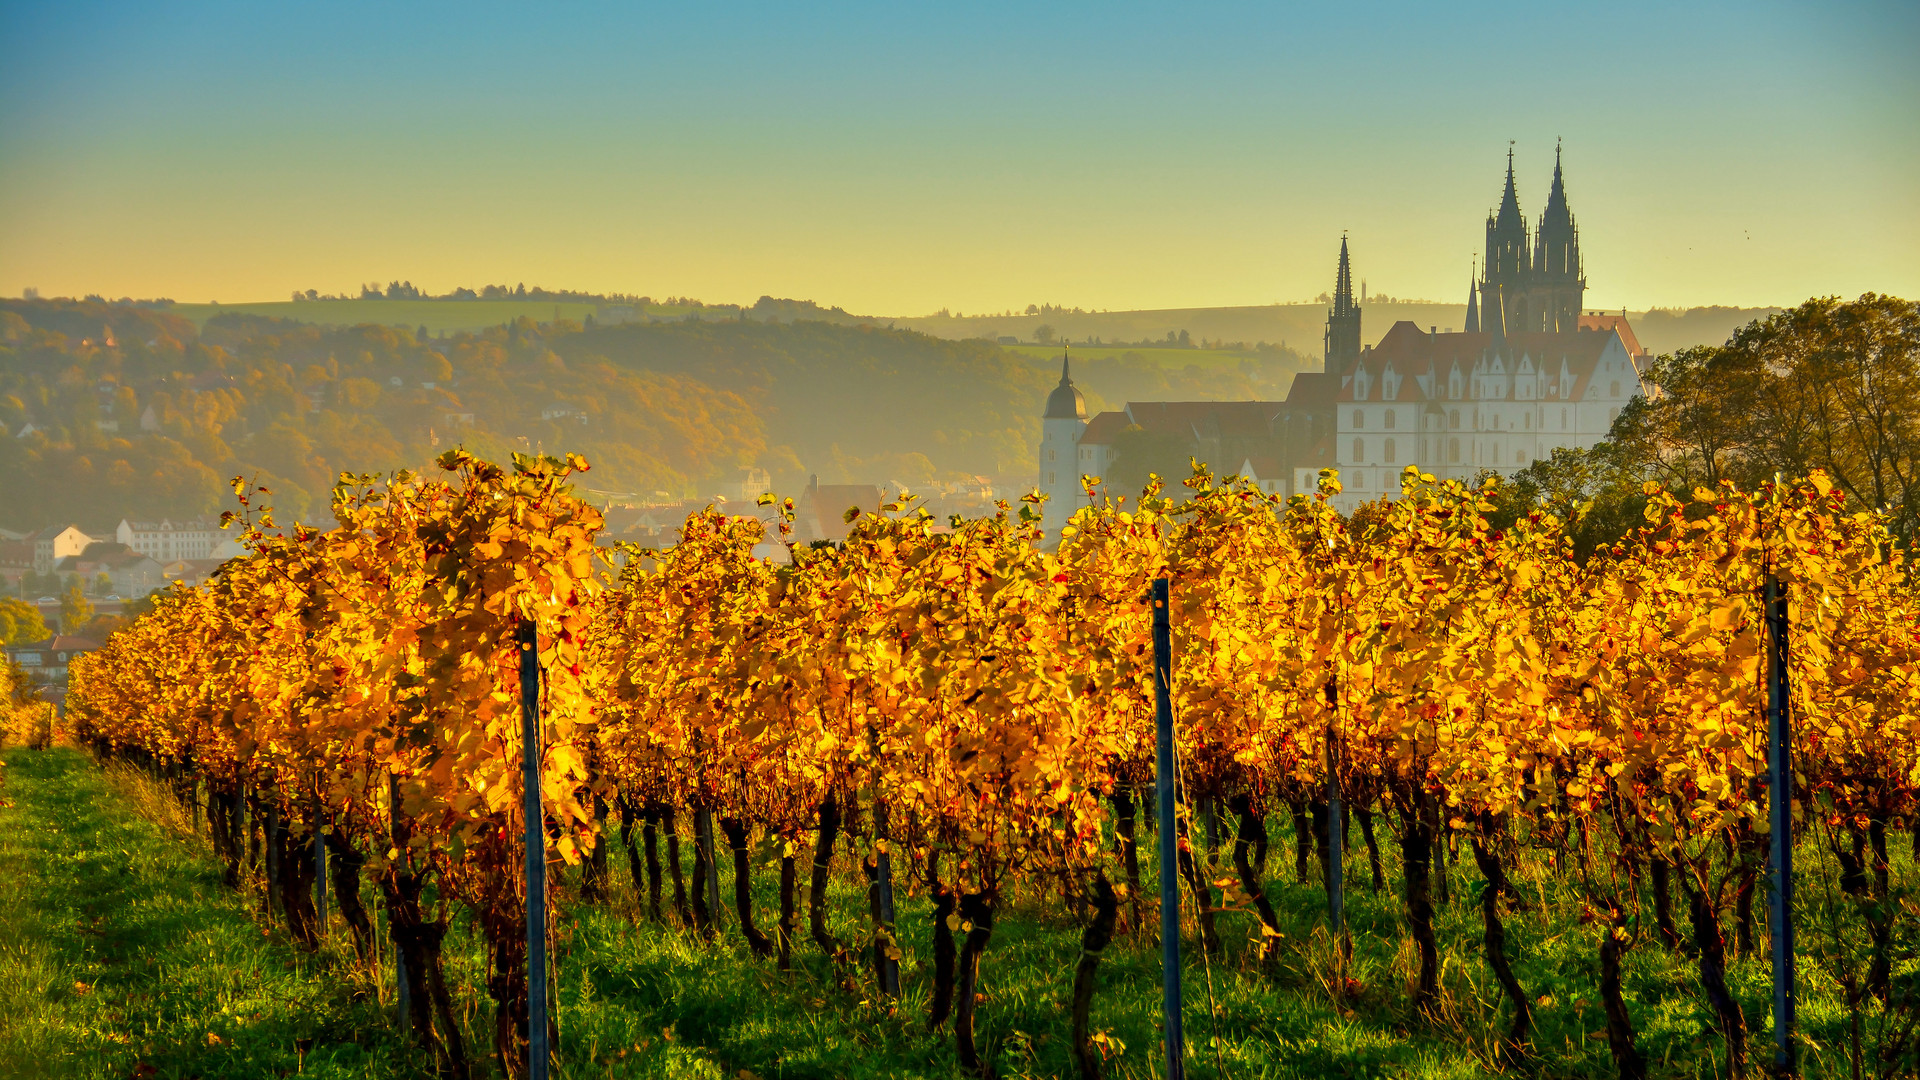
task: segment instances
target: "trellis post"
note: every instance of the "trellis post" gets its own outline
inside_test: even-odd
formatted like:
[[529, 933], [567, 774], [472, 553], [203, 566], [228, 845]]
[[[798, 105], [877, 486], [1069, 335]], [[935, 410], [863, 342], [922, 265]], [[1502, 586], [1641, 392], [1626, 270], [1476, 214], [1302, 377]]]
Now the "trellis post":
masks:
[[314, 888], [314, 901], [316, 917], [315, 936], [324, 936], [327, 923], [327, 886], [328, 856], [325, 838], [325, 829], [321, 814], [321, 802], [317, 789], [312, 800], [313, 834], [315, 879]]
[[528, 1080], [547, 1080], [549, 1066], [546, 937], [546, 860], [543, 804], [541, 787], [540, 686], [537, 628], [531, 620], [522, 619], [518, 627], [523, 735], [524, 843], [528, 1013]]
[[1156, 778], [1158, 833], [1158, 865], [1161, 900], [1161, 928], [1163, 963], [1163, 1006], [1167, 1080], [1184, 1080], [1184, 1042], [1183, 1038], [1175, 790], [1175, 767], [1172, 711], [1170, 694], [1171, 658], [1168, 579], [1159, 577], [1152, 584], [1154, 679], [1157, 737]]
[[1793, 777], [1790, 750], [1790, 707], [1788, 613], [1786, 590], [1770, 571], [1765, 583], [1765, 616], [1768, 668], [1770, 863], [1772, 880], [1771, 912], [1773, 979], [1774, 1073], [1785, 1077], [1798, 1071], [1793, 1033], [1796, 1005], [1792, 911], [1792, 792]]
[[1338, 944], [1344, 931], [1344, 879], [1343, 864], [1344, 824], [1339, 782], [1337, 741], [1339, 692], [1337, 676], [1329, 679], [1325, 691], [1330, 712], [1326, 743], [1327, 857], [1329, 918], [1332, 933]]

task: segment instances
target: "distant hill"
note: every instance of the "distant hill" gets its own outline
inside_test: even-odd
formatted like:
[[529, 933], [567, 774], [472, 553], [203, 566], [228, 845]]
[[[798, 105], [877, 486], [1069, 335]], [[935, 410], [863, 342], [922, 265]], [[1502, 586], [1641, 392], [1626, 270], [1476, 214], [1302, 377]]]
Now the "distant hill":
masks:
[[[762, 297], [752, 305], [708, 304], [683, 298], [656, 302], [646, 298], [576, 299], [577, 293], [544, 299], [352, 298], [233, 304], [174, 304], [166, 309], [198, 326], [221, 314], [244, 314], [339, 326], [367, 324], [421, 328], [435, 334], [482, 330], [526, 317], [538, 323], [566, 320], [598, 323], [703, 321], [818, 322], [909, 329], [948, 340], [1013, 338], [1024, 344], [1037, 344], [1034, 333], [1045, 325], [1062, 341], [1116, 345], [1164, 341], [1185, 331], [1191, 344], [1245, 352], [1262, 343], [1286, 347], [1311, 358], [1320, 354], [1326, 307], [1318, 303], [1112, 311], [1041, 310], [1033, 314], [892, 316], [859, 315], [808, 301]], [[1738, 327], [1782, 309], [1718, 307], [1662, 308], [1627, 313], [1642, 344], [1655, 353], [1724, 341]], [[1464, 328], [1465, 304], [1375, 301], [1364, 305], [1363, 342], [1373, 344], [1398, 320], [1443, 330]]]
[[[1049, 326], [1056, 336], [1070, 341], [1112, 343], [1162, 340], [1184, 330], [1194, 342], [1275, 343], [1315, 357], [1321, 353], [1327, 307], [1315, 303], [1254, 306], [1089, 312], [1060, 311], [994, 316], [932, 316], [894, 320], [894, 325], [945, 338], [1010, 337], [1033, 343], [1036, 329]], [[1657, 309], [1627, 313], [1641, 343], [1652, 352], [1663, 353], [1687, 346], [1723, 343], [1735, 328], [1782, 310], [1778, 308], [1707, 307], [1687, 309]], [[1376, 343], [1396, 321], [1444, 330], [1464, 328], [1465, 304], [1370, 303], [1363, 307], [1363, 343]]]
[[228, 304], [208, 303], [172, 303], [164, 309], [198, 326], [219, 315], [248, 315], [290, 320], [318, 325], [348, 326], [365, 324], [425, 329], [434, 334], [481, 330], [528, 318], [539, 324], [562, 319], [584, 324], [662, 321], [738, 321], [744, 309], [747, 318], [765, 322], [822, 321], [846, 324], [884, 324], [891, 320], [851, 315], [838, 308], [826, 308], [811, 302], [763, 297], [753, 305], [707, 304], [684, 299], [655, 302], [646, 299], [510, 298], [460, 299], [426, 297], [404, 298], [334, 298]]
[[[826, 483], [900, 483], [918, 490], [983, 475], [1007, 493], [1033, 483], [1041, 412], [1060, 369], [1056, 347], [1010, 348], [978, 340], [951, 340], [859, 321], [808, 320], [798, 305], [759, 318], [683, 319], [590, 326], [567, 318], [440, 333], [401, 326], [312, 324], [223, 308], [198, 326], [178, 309], [95, 301], [0, 300], [0, 527], [24, 531], [59, 522], [210, 515], [229, 503], [228, 478], [245, 474], [272, 488], [283, 517], [322, 517], [337, 474], [426, 467], [437, 450], [461, 444], [499, 461], [515, 450], [580, 451], [595, 467], [586, 484], [596, 491], [677, 498], [739, 492], [751, 468], [769, 473], [775, 490], [794, 494], [815, 473]], [[1128, 400], [1248, 399], [1281, 397], [1306, 357], [1280, 350], [1084, 349], [1073, 370], [1093, 409], [1116, 408]], [[323, 313], [363, 304], [464, 306], [459, 302], [369, 300], [308, 302]]]

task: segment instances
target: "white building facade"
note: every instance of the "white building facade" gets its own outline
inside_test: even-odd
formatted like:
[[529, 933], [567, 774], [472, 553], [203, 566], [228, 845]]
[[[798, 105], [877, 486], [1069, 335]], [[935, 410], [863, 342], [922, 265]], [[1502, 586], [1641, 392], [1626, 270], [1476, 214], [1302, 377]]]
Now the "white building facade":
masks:
[[1637, 348], [1615, 317], [1584, 316], [1577, 332], [1515, 334], [1439, 333], [1403, 321], [1392, 327], [1378, 345], [1367, 349], [1342, 378], [1335, 411], [1335, 461], [1344, 489], [1336, 504], [1345, 513], [1367, 501], [1399, 494], [1401, 473], [1409, 464], [1443, 479], [1470, 480], [1487, 470], [1507, 477], [1550, 455], [1554, 448], [1588, 448], [1605, 439], [1621, 410], [1643, 391]]
[[123, 519], [118, 526], [113, 539], [140, 554], [154, 559], [163, 564], [182, 559], [195, 560], [215, 557], [215, 549], [225, 537], [217, 524], [203, 521], [133, 521]]

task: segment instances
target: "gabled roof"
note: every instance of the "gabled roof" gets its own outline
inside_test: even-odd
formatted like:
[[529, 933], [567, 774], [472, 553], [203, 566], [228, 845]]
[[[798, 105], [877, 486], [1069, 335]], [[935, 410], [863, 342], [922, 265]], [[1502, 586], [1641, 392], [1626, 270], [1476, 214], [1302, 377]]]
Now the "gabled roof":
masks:
[[37, 642], [22, 642], [7, 646], [8, 651], [90, 651], [100, 649], [101, 643], [92, 639], [73, 635], [60, 634]]
[[1115, 437], [1133, 424], [1127, 413], [1120, 411], [1107, 411], [1096, 415], [1083, 431], [1079, 441], [1080, 445], [1110, 445]]
[[[1421, 401], [1429, 396], [1418, 384], [1417, 376], [1435, 375], [1444, 379], [1457, 363], [1463, 373], [1470, 373], [1487, 357], [1494, 340], [1490, 333], [1431, 333], [1406, 320], [1396, 323], [1375, 347], [1364, 352], [1354, 372], [1365, 370], [1370, 387], [1365, 401], [1383, 401], [1381, 380], [1389, 364], [1400, 380], [1392, 400], [1402, 402]], [[1609, 344], [1619, 340], [1614, 327], [1568, 333], [1546, 332], [1509, 334], [1486, 370], [1509, 376], [1530, 361], [1536, 371], [1556, 378], [1564, 365], [1575, 379], [1574, 385], [1555, 396], [1558, 401], [1582, 397], [1595, 366]], [[1356, 400], [1350, 379], [1344, 380], [1337, 400], [1344, 402]], [[1631, 355], [1631, 350], [1623, 340], [1620, 347]], [[1438, 385], [1429, 388], [1437, 397]]]
[[1126, 411], [1134, 423], [1147, 430], [1185, 434], [1198, 439], [1240, 436], [1266, 437], [1270, 433], [1272, 421], [1285, 410], [1285, 402], [1246, 401], [1242, 402], [1196, 401], [1192, 402], [1129, 402]]
[[1296, 409], [1329, 406], [1335, 401], [1340, 390], [1339, 374], [1327, 372], [1302, 372], [1295, 375], [1285, 402], [1286, 406]]
[[1578, 328], [1583, 331], [1603, 331], [1612, 330], [1620, 336], [1623, 344], [1630, 356], [1638, 357], [1646, 355], [1625, 316], [1608, 314], [1581, 314], [1578, 320]]

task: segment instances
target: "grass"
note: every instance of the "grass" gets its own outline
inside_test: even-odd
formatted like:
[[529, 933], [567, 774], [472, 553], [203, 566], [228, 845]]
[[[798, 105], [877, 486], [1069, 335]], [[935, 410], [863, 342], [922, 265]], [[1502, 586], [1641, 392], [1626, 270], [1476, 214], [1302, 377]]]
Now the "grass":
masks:
[[[212, 857], [169, 796], [143, 775], [61, 750], [7, 753], [0, 813], [0, 1076], [276, 1076], [301, 1072], [300, 1040], [312, 1039], [305, 1076], [424, 1076], [429, 1066], [398, 1043], [379, 999], [383, 979], [340, 954], [341, 923], [317, 957], [298, 953], [239, 896], [222, 889]], [[608, 904], [580, 905], [568, 888], [558, 914], [560, 1077], [943, 1079], [961, 1074], [948, 1031], [925, 1030], [931, 947], [927, 899], [901, 880], [902, 1001], [878, 999], [866, 971], [835, 968], [803, 935], [788, 974], [747, 953], [730, 912], [717, 944], [645, 920], [620, 869]], [[1476, 872], [1454, 869], [1452, 901], [1437, 912], [1444, 973], [1441, 1005], [1431, 1016], [1413, 1016], [1406, 1005], [1415, 962], [1396, 893], [1372, 894], [1356, 836], [1349, 901], [1358, 994], [1337, 1004], [1327, 989], [1333, 951], [1323, 926], [1323, 890], [1293, 880], [1289, 846], [1277, 827], [1268, 888], [1285, 930], [1273, 968], [1259, 970], [1250, 913], [1222, 916], [1225, 955], [1205, 964], [1190, 941], [1184, 973], [1190, 1076], [1465, 1079], [1502, 1073], [1496, 1038], [1508, 1012], [1481, 956]], [[980, 1040], [1003, 1078], [1071, 1076], [1067, 1002], [1079, 933], [1057, 898], [1026, 888], [1005, 899], [983, 967]], [[1508, 915], [1509, 953], [1536, 1010], [1535, 1062], [1514, 1074], [1572, 1078], [1613, 1076], [1599, 1005], [1596, 931], [1544, 856], [1528, 855], [1518, 869], [1529, 910]], [[1629, 955], [1624, 983], [1642, 1051], [1662, 1078], [1721, 1077], [1726, 1064], [1691, 961], [1663, 951], [1647, 932]], [[1808, 1076], [1848, 1076], [1848, 1014], [1835, 981], [1813, 955], [1858, 941], [1849, 913], [1818, 883], [1832, 880], [1831, 858], [1809, 843], [1802, 850], [1800, 1000]], [[1103, 962], [1092, 1027], [1111, 1038], [1110, 1076], [1160, 1076], [1158, 946], [1123, 928]], [[484, 1048], [491, 1008], [482, 988], [485, 950], [457, 916], [445, 948], [470, 1047]], [[1748, 1016], [1755, 1066], [1768, 1060], [1770, 976], [1763, 956], [1733, 959], [1730, 981]], [[862, 934], [864, 893], [856, 872], [834, 879], [832, 927], [845, 939]], [[756, 876], [757, 919], [770, 932], [775, 913], [774, 873]], [[1914, 942], [1907, 926], [1898, 973], [1912, 978]], [[1897, 884], [1917, 877], [1910, 858], [1895, 854]], [[1869, 1048], [1882, 1016], [1867, 1013]], [[1399, 869], [1387, 846], [1389, 885]]]
[[389, 1077], [418, 1075], [420, 1063], [384, 1031], [370, 981], [345, 969], [335, 955], [302, 956], [252, 916], [245, 899], [221, 886], [217, 869], [180, 817], [178, 805], [137, 773], [98, 769], [84, 756], [67, 748], [37, 752], [16, 748], [5, 753], [0, 808], [0, 1076], [91, 1077], [269, 1077], [300, 1073], [314, 1077]]

